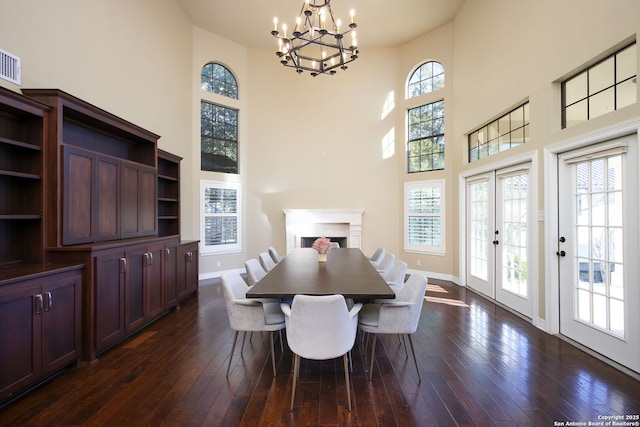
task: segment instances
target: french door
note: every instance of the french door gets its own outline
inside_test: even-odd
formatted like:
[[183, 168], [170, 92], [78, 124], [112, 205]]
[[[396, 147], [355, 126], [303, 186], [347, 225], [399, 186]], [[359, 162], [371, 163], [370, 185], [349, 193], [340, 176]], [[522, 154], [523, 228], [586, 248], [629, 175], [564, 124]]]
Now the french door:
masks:
[[559, 155], [558, 167], [559, 227], [558, 259], [559, 263], [560, 333], [633, 370], [640, 373], [640, 309], [640, 292], [638, 259], [638, 149], [633, 137], [625, 137]]
[[491, 298], [528, 317], [532, 317], [531, 286], [527, 272], [531, 265], [530, 234], [531, 226], [530, 179], [529, 164], [507, 168], [468, 178], [466, 187], [467, 225], [467, 285]]

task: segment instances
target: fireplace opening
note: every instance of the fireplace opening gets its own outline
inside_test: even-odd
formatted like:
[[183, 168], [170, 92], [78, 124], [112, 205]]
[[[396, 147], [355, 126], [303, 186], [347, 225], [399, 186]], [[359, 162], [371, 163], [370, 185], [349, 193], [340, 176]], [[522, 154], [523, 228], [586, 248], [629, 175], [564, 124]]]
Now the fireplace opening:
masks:
[[[318, 236], [316, 237], [301, 237], [300, 247], [305, 248], [310, 248], [315, 240], [320, 237], [322, 237], [323, 236]], [[340, 248], [347, 248], [347, 237], [326, 237], [332, 242], [337, 242], [340, 246]]]

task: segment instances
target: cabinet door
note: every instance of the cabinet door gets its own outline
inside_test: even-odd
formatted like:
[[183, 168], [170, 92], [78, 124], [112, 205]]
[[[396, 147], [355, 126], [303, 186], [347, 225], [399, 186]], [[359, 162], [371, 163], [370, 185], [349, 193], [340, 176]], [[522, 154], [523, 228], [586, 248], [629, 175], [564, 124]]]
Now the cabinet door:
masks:
[[192, 243], [190, 247], [189, 253], [191, 254], [187, 263], [185, 279], [186, 284], [188, 293], [192, 293], [197, 291], [198, 287], [199, 269], [199, 260], [198, 247], [197, 243]]
[[165, 309], [169, 309], [175, 307], [177, 304], [177, 290], [176, 286], [177, 280], [177, 244], [166, 244], [164, 252], [164, 265], [163, 263], [164, 275], [163, 281], [164, 289], [164, 293]]
[[146, 246], [135, 246], [126, 249], [126, 260], [127, 264], [126, 268], [125, 289], [125, 329], [127, 333], [137, 329], [144, 325], [145, 321], [145, 286], [144, 282], [145, 278], [145, 269], [149, 259]]
[[122, 238], [127, 238], [154, 235], [157, 230], [157, 174], [155, 169], [133, 163], [121, 162], [121, 184], [123, 189], [121, 199], [122, 204], [121, 213]]
[[63, 245], [86, 243], [93, 241], [91, 216], [92, 212], [94, 181], [94, 167], [95, 157], [93, 153], [64, 145], [63, 150], [63, 210], [62, 214], [63, 220]]
[[63, 244], [68, 245], [120, 239], [119, 197], [120, 189], [120, 164], [118, 160], [73, 147], [64, 146], [63, 205]]
[[145, 271], [146, 313], [147, 318], [150, 320], [161, 314], [164, 310], [163, 268], [164, 256], [164, 244], [160, 243], [147, 248], [147, 265]]
[[95, 168], [95, 179], [96, 185], [95, 208], [93, 211], [93, 233], [94, 237], [93, 241], [102, 241], [115, 240], [120, 238], [120, 208], [119, 204], [120, 188], [120, 163], [117, 159], [96, 155]]
[[180, 300], [186, 297], [196, 291], [198, 286], [198, 250], [197, 243], [190, 243], [179, 246], [178, 251], [177, 287], [178, 299]]
[[6, 287], [0, 287], [0, 401], [11, 396], [37, 380], [41, 373], [40, 345], [41, 339], [41, 323], [38, 316], [41, 311], [40, 299], [36, 299], [40, 286], [21, 286], [17, 288], [10, 285]]
[[98, 352], [105, 349], [122, 338], [125, 334], [124, 311], [124, 292], [125, 274], [127, 261], [124, 252], [119, 251], [114, 253], [101, 254], [95, 257], [95, 300], [94, 304], [95, 314], [95, 328], [96, 340], [95, 347]]
[[42, 354], [43, 376], [54, 372], [77, 360], [79, 356], [81, 337], [80, 333], [81, 297], [81, 273], [76, 273], [69, 277], [54, 278], [51, 282], [43, 284], [42, 291], [43, 302], [42, 317]]

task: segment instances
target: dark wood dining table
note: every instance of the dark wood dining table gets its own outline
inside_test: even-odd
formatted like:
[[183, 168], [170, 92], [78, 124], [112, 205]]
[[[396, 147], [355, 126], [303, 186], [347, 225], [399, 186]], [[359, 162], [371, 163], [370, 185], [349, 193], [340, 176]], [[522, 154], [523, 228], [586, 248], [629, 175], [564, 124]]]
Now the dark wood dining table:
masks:
[[331, 249], [327, 254], [327, 262], [319, 262], [317, 250], [309, 248], [298, 248], [291, 252], [246, 293], [246, 298], [273, 298], [292, 299], [296, 294], [315, 295], [324, 295], [341, 294], [346, 298], [356, 300], [389, 299], [395, 298], [394, 292], [365, 256], [359, 248], [347, 248]]

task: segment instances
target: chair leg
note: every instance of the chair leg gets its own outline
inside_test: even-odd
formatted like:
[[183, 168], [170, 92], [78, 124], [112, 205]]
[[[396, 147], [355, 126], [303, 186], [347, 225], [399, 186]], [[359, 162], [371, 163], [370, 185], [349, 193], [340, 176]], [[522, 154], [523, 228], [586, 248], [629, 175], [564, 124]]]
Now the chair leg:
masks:
[[404, 334], [400, 334], [398, 335], [401, 340], [403, 344], [405, 349], [405, 353], [408, 358], [408, 352], [406, 344], [406, 340], [405, 339]]
[[245, 330], [243, 333], [243, 336], [241, 348], [241, 354], [242, 354], [245, 343], [247, 333]]
[[276, 375], [276, 370], [275, 355], [273, 337], [273, 331], [269, 331], [270, 345], [270, 350], [272, 362], [273, 372], [275, 378]]
[[299, 355], [295, 354], [294, 355], [294, 368], [293, 379], [292, 392], [290, 410], [293, 411], [294, 401], [295, 397], [296, 387], [299, 371], [300, 359]]
[[284, 353], [283, 341], [282, 328], [280, 331], [279, 329], [280, 345], [281, 349], [281, 353]]
[[417, 361], [415, 354], [414, 347], [411, 335], [409, 334], [407, 334], [412, 352], [413, 357], [417, 372], [419, 380], [419, 384], [421, 382], [421, 378], [420, 373], [418, 366]]
[[352, 408], [351, 404], [351, 400], [350, 385], [349, 376], [348, 361], [347, 354], [343, 355], [344, 366], [345, 376], [346, 387], [348, 400], [348, 408], [351, 413]]
[[372, 380], [372, 376], [374, 363], [375, 351], [377, 336], [377, 334], [371, 334], [373, 335], [372, 346], [371, 356], [370, 371], [369, 378], [370, 382]]
[[229, 373], [231, 362], [235, 348], [238, 336], [239, 331], [235, 331], [234, 338], [230, 355], [229, 356], [228, 368], [226, 374], [226, 376], [227, 378]]

